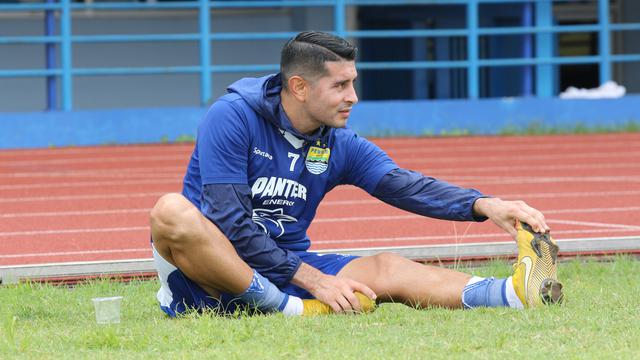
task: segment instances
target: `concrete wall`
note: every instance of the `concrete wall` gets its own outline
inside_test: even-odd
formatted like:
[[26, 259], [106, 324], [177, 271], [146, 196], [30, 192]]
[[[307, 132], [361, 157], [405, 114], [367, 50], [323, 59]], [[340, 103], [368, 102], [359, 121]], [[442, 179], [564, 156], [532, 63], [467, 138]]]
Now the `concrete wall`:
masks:
[[[365, 101], [355, 106], [348, 125], [363, 136], [409, 135], [414, 136], [448, 134], [466, 132], [473, 134], [495, 134], [508, 129], [525, 129], [533, 123], [556, 128], [573, 128], [579, 124], [586, 127], [607, 126], [612, 127], [632, 122], [640, 125], [640, 95], [610, 100], [569, 100], [525, 98], [521, 99], [447, 100]], [[0, 148], [14, 148], [105, 144], [152, 143], [164, 140], [172, 141], [183, 135], [195, 137], [197, 127], [206, 109], [199, 107], [164, 108], [62, 112], [16, 113], [0, 114]]]

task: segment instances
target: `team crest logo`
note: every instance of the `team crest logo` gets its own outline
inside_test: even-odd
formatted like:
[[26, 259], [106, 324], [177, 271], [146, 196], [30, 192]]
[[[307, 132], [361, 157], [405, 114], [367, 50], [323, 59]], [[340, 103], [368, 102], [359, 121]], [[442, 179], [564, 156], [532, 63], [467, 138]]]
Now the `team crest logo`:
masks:
[[283, 222], [297, 222], [297, 219], [291, 216], [283, 214], [283, 208], [273, 209], [274, 210], [266, 209], [254, 209], [252, 215], [252, 220], [269, 236], [273, 236], [274, 238], [278, 238], [284, 234]]
[[311, 146], [308, 151], [306, 158], [305, 163], [307, 170], [313, 174], [318, 175], [326, 171], [328, 167], [330, 155], [330, 149], [325, 147], [319, 147], [320, 143], [318, 140], [317, 146]]

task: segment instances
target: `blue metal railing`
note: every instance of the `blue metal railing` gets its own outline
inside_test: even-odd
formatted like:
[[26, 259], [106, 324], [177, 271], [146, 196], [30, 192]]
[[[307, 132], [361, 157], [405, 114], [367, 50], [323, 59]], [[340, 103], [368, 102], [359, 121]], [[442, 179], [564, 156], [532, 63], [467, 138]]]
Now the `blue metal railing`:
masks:
[[[211, 99], [212, 90], [211, 79], [212, 73], [277, 71], [278, 64], [232, 65], [211, 65], [211, 41], [252, 40], [269, 40], [288, 39], [296, 34], [292, 32], [239, 33], [210, 33], [210, 12], [217, 9], [240, 8], [289, 7], [333, 7], [334, 33], [350, 38], [463, 37], [467, 37], [467, 59], [452, 61], [417, 61], [361, 62], [357, 65], [361, 69], [431, 69], [464, 68], [468, 70], [467, 82], [468, 98], [479, 98], [479, 69], [485, 67], [516, 66], [536, 66], [536, 96], [549, 98], [553, 93], [553, 66], [563, 64], [598, 64], [600, 68], [600, 82], [611, 80], [611, 63], [640, 61], [640, 54], [611, 54], [610, 34], [614, 31], [640, 30], [640, 23], [611, 24], [609, 20], [609, 0], [598, 0], [599, 23], [592, 25], [553, 26], [552, 0], [319, 0], [247, 1], [216, 1], [198, 0], [186, 2], [136, 3], [113, 2], [107, 3], [73, 3], [69, 0], [60, 0], [56, 3], [0, 4], [0, 11], [57, 11], [60, 15], [60, 35], [42, 36], [0, 36], [0, 44], [43, 44], [60, 46], [60, 66], [43, 69], [0, 70], [0, 77], [34, 77], [61, 78], [62, 110], [73, 110], [73, 77], [91, 75], [200, 74], [200, 101], [203, 106]], [[200, 50], [199, 65], [187, 66], [145, 67], [75, 68], [72, 63], [72, 49], [74, 43], [133, 42], [170, 42], [180, 41], [199, 42]], [[192, 9], [199, 12], [199, 33], [178, 34], [94, 35], [72, 35], [71, 12], [78, 10], [155, 10], [159, 9]], [[417, 5], [466, 5], [466, 27], [458, 29], [408, 30], [346, 30], [346, 6], [378, 6]], [[479, 37], [490, 35], [513, 35], [530, 34], [535, 36], [536, 58], [529, 57], [502, 59], [481, 59], [479, 52]], [[535, 26], [506, 27], [492, 28], [479, 26], [479, 4], [517, 3], [533, 4], [535, 8]], [[594, 56], [553, 56], [553, 34], [568, 32], [597, 32], [599, 39], [599, 54]], [[47, 85], [54, 99], [48, 101], [50, 110], [55, 102], [55, 86]]]

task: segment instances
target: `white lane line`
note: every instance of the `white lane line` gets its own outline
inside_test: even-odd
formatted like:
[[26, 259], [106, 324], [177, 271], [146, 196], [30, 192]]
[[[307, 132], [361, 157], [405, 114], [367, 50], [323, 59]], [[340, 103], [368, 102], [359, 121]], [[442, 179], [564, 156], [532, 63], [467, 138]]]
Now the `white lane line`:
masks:
[[80, 195], [58, 196], [29, 197], [15, 198], [0, 198], [0, 203], [11, 203], [32, 202], [45, 201], [43, 202], [56, 201], [66, 201], [108, 199], [135, 198], [160, 196], [166, 194], [165, 192], [152, 192], [150, 193], [134, 193], [114, 194], [104, 195], [100, 194], [92, 195]]
[[574, 183], [579, 182], [583, 183], [596, 182], [603, 182], [607, 183], [616, 182], [629, 182], [631, 183], [640, 182], [640, 176], [577, 176], [573, 177], [527, 177], [515, 178], [503, 177], [502, 179], [470, 181], [465, 180], [456, 183], [459, 185], [469, 186], [495, 184], [533, 184], [556, 183], [568, 183], [566, 182]]
[[410, 219], [427, 219], [426, 217], [418, 215], [397, 215], [393, 216], [374, 216], [352, 217], [323, 218], [318, 218], [312, 221], [312, 223], [331, 223], [344, 222], [367, 221], [392, 221]]
[[184, 145], [180, 144], [170, 144], [166, 145], [150, 144], [148, 145], [135, 145], [113, 146], [89, 147], [70, 147], [64, 148], [42, 149], [10, 150], [4, 150], [0, 151], [0, 155], [7, 155], [11, 156], [22, 155], [43, 155], [52, 156], [64, 154], [65, 155], [72, 155], [76, 154], [85, 155], [102, 154], [125, 153], [127, 154], [136, 153], [140, 151], [148, 151], [156, 154], [159, 152], [190, 152], [193, 150], [194, 144], [188, 144]]
[[153, 178], [155, 179], [133, 180], [109, 181], [65, 182], [61, 182], [30, 184], [4, 185], [0, 185], [0, 190], [15, 190], [38, 189], [47, 189], [52, 188], [54, 189], [66, 187], [79, 188], [77, 187], [120, 186], [137, 185], [148, 184], [152, 185], [157, 184], [182, 184], [182, 179], [177, 176], [170, 179], [162, 179]]
[[600, 208], [591, 208], [569, 209], [557, 209], [543, 210], [544, 214], [562, 214], [585, 213], [593, 213], [616, 212], [621, 212], [640, 211], [640, 206], [631, 206], [629, 207], [622, 207]]
[[0, 259], [22, 258], [29, 257], [43, 257], [64, 256], [79, 255], [102, 254], [136, 253], [139, 252], [151, 252], [151, 247], [147, 248], [139, 248], [125, 249], [103, 250], [97, 250], [75, 251], [58, 252], [36, 253], [14, 254], [0, 255]]
[[144, 156], [96, 157], [65, 159], [55, 159], [27, 160], [0, 160], [0, 167], [4, 166], [17, 167], [41, 166], [52, 165], [63, 165], [86, 164], [117, 163], [139, 162], [172, 161], [182, 161], [187, 162], [189, 158], [188, 156], [180, 155], [146, 155]]
[[635, 230], [640, 230], [640, 226], [620, 224], [605, 223], [595, 222], [577, 221], [571, 220], [562, 220], [548, 219], [547, 222], [550, 223], [554, 223], [571, 225], [575, 225], [584, 226], [612, 228], [617, 228]]
[[151, 208], [138, 208], [136, 209], [121, 209], [99, 210], [71, 211], [49, 212], [18, 213], [14, 213], [0, 214], [0, 218], [11, 218], [34, 217], [56, 217], [79, 216], [111, 215], [129, 214], [136, 213], [147, 213], [151, 211]]
[[[453, 235], [423, 236], [407, 237], [389, 237], [377, 238], [355, 239], [343, 239], [321, 240], [311, 240], [312, 245], [316, 244], [338, 244], [388, 242], [415, 242], [437, 240], [454, 240], [454, 244], [459, 242], [462, 239], [481, 239], [485, 238], [494, 240], [511, 240], [511, 237], [507, 233], [500, 233], [478, 234], [468, 234], [464, 236], [460, 236], [456, 239]], [[589, 229], [585, 230], [567, 230], [553, 231], [552, 233], [555, 239], [560, 235], [580, 234], [601, 233], [609, 233], [630, 232], [639, 231], [634, 229]]]
[[120, 168], [108, 170], [104, 170], [97, 169], [93, 170], [87, 169], [79, 170], [57, 171], [43, 171], [39, 170], [31, 172], [18, 172], [0, 173], [0, 178], [32, 178], [37, 177], [41, 178], [76, 177], [122, 177], [139, 176], [143, 175], [148, 176], [160, 175], [167, 176], [182, 176], [186, 168], [186, 165], [177, 167], [146, 167], [124, 168]]
[[[161, 184], [171, 183], [182, 184], [182, 172], [183, 168], [179, 168], [180, 171], [175, 171], [160, 173], [141, 173], [123, 174], [124, 171], [108, 172], [118, 178], [142, 177], [149, 178], [140, 180], [120, 181], [115, 180], [109, 181], [79, 181], [30, 184], [0, 185], [0, 190], [9, 190], [70, 187], [111, 186], [142, 184], [152, 184], [156, 183]], [[576, 177], [515, 177], [493, 176], [456, 175], [440, 174], [435, 176], [451, 182], [467, 180], [474, 184], [480, 184], [484, 181], [490, 183], [512, 183], [537, 182], [557, 182], [576, 181], [577, 178], [582, 179], [590, 179], [593, 181], [625, 181], [629, 179], [637, 180], [639, 177], [621, 176]], [[433, 176], [435, 173], [458, 170], [464, 172], [471, 172], [474, 168], [467, 168], [459, 169], [451, 168], [449, 169], [429, 169], [417, 170]], [[611, 164], [602, 168], [618, 167], [623, 168], [640, 167], [640, 163], [630, 164]], [[500, 169], [518, 171], [517, 166], [515, 167], [497, 167], [492, 170]], [[91, 174], [85, 172], [75, 172], [74, 174], [80, 173], [89, 175], [93, 178], [97, 177], [92, 171]], [[491, 170], [486, 168], [475, 168], [480, 171]], [[558, 166], [557, 169], [563, 169], [563, 166]], [[600, 168], [596, 166], [591, 167], [595, 169]], [[542, 170], [543, 166], [535, 170]], [[528, 167], [521, 170], [530, 170]], [[72, 174], [65, 172], [66, 176]], [[428, 174], [430, 170], [433, 174]], [[31, 174], [31, 178], [35, 176]]]
[[[54, 235], [61, 234], [88, 233], [105, 232], [139, 231], [150, 229], [144, 225], [138, 227], [95, 228], [85, 229], [69, 229], [47, 230], [36, 230], [8, 232], [0, 232], [0, 237], [17, 236]], [[320, 218], [313, 220], [313, 224], [350, 222], [373, 221], [390, 221], [413, 220], [427, 220], [428, 218], [418, 215], [408, 214], [406, 215], [370, 216], [348, 217]], [[547, 219], [547, 223], [554, 223], [572, 225], [613, 228], [619, 228], [631, 230], [640, 230], [640, 226], [592, 222], [565, 220]], [[104, 213], [129, 213], [147, 211], [147, 209], [134, 209], [130, 210], [123, 209], [119, 210], [105, 210]], [[578, 214], [580, 209], [576, 209]], [[560, 209], [564, 211], [569, 209]], [[605, 208], [602, 212], [606, 212]], [[81, 214], [84, 212], [77, 212]]]
[[[130, 208], [126, 209], [93, 210], [77, 211], [42, 212], [8, 213], [4, 214], [0, 214], [0, 218], [44, 217], [82, 216], [107, 215], [114, 215], [134, 213], [147, 213], [151, 211], [151, 208]], [[553, 209], [543, 210], [544, 214], [569, 214], [592, 213], [626, 212], [633, 211], [640, 211], [640, 207], [635, 207], [630, 207], [596, 208], [581, 208]], [[382, 205], [387, 205], [377, 200], [366, 200], [367, 203]], [[325, 222], [327, 218], [316, 218], [313, 222]], [[422, 216], [415, 215], [415, 217], [420, 217]], [[356, 202], [359, 204], [363, 202]]]
[[[133, 197], [148, 197], [164, 195], [167, 192], [152, 192], [150, 193], [131, 193], [111, 194], [103, 195], [99, 194], [91, 195], [77, 195], [55, 196], [1, 198], [0, 203], [11, 203], [34, 202], [39, 201], [43, 202], [52, 201], [64, 201], [109, 199]], [[632, 190], [628, 191], [589, 192], [542, 193], [522, 194], [499, 194], [494, 196], [504, 198], [544, 198], [567, 197], [596, 196], [623, 196], [636, 195], [640, 194], [640, 190]], [[353, 205], [368, 204], [380, 201], [376, 199], [364, 199], [360, 200], [338, 200], [332, 201], [328, 200], [321, 203], [324, 205], [332, 206], [339, 205]], [[339, 192], [350, 191], [354, 191], [354, 188], [348, 187]], [[582, 181], [586, 178], [578, 178]]]
[[[592, 192], [566, 192], [534, 193], [496, 194], [494, 196], [506, 199], [520, 199], [524, 198], [528, 199], [537, 198], [558, 198], [594, 196], [605, 196], [609, 197], [618, 196], [629, 196], [640, 195], [640, 190], [626, 190], [622, 191], [614, 191]], [[369, 199], [353, 200], [328, 200], [321, 203], [324, 205], [332, 206], [353, 205], [359, 205], [376, 203], [381, 202], [373, 197]]]
[[0, 232], [0, 237], [21, 236], [55, 235], [66, 234], [96, 233], [122, 232], [137, 231], [149, 231], [149, 226], [136, 226], [134, 227], [126, 227], [104, 228], [73, 229], [45, 230], [22, 231], [8, 232]]
[[[125, 168], [110, 170], [97, 170], [95, 171], [87, 170], [56, 172], [16, 172], [4, 174], [0, 174], [0, 178], [5, 177], [15, 178], [52, 177], [68, 177], [81, 176], [93, 178], [100, 177], [123, 178], [144, 176], [145, 177], [156, 178], [160, 176], [174, 178], [181, 178], [186, 167], [163, 167], [161, 168]], [[498, 176], [482, 178], [478, 177], [461, 175], [454, 177], [455, 173], [461, 172], [465, 174], [475, 172], [498, 171], [508, 171], [512, 172], [522, 170], [531, 171], [531, 166], [520, 166], [515, 165], [511, 166], [473, 167], [465, 167], [441, 168], [435, 167], [415, 170], [430, 176], [441, 177], [447, 176], [447, 179], [470, 179], [503, 178]], [[578, 164], [556, 165], [540, 165], [535, 167], [536, 171], [553, 170], [561, 170], [565, 171], [570, 169], [575, 170], [633, 168], [640, 167], [640, 163], [634, 162], [632, 163], [602, 164]], [[74, 182], [72, 183], [50, 184], [34, 184], [0, 185], [0, 189], [4, 189], [58, 186], [89, 186], [90, 182]], [[140, 171], [149, 171], [146, 173], [140, 173]]]
[[443, 176], [443, 174], [461, 172], [464, 174], [476, 172], [495, 171], [508, 171], [512, 173], [518, 171], [530, 171], [534, 170], [538, 173], [551, 170], [561, 170], [566, 172], [568, 170], [591, 170], [614, 169], [624, 168], [622, 169], [636, 168], [640, 167], [640, 162], [627, 162], [625, 163], [589, 164], [576, 164], [554, 165], [535, 165], [534, 167], [522, 165], [495, 166], [473, 167], [453, 167], [445, 168], [435, 167], [415, 170], [425, 174]]
[[[125, 209], [91, 210], [48, 212], [35, 212], [13, 213], [0, 214], [0, 218], [48, 217], [86, 216], [105, 215], [115, 215], [141, 213], [149, 213], [152, 208], [129, 208]], [[631, 206], [633, 207], [592, 208], [581, 208], [553, 209], [543, 210], [545, 215], [552, 214], [571, 214], [594, 213], [628, 212], [633, 211], [640, 211], [640, 207]], [[422, 216], [416, 215], [402, 215], [394, 218], [390, 216], [392, 220], [405, 218], [409, 219], [414, 218], [423, 218]], [[312, 222], [331, 222], [332, 218], [326, 218], [318, 217]], [[336, 218], [338, 222], [343, 221], [353, 221], [362, 220], [365, 218], [348, 217], [345, 219], [356, 219], [354, 220], [341, 220], [344, 218]], [[366, 201], [369, 203], [381, 205], [387, 205], [377, 200]], [[387, 218], [383, 216], [377, 216], [376, 219], [386, 220]]]
[[[521, 162], [525, 163], [534, 160], [554, 160], [581, 159], [585, 158], [590, 159], [603, 159], [616, 158], [614, 159], [628, 158], [637, 159], [640, 154], [638, 151], [632, 152], [623, 151], [619, 152], [596, 152], [569, 154], [564, 153], [544, 155], [529, 155], [503, 156], [481, 156], [482, 161], [507, 161], [516, 163]], [[477, 163], [478, 158], [474, 157], [455, 156], [437, 157], [419, 156], [421, 157], [408, 157], [400, 159], [398, 162], [405, 163], [448, 163], [466, 161], [472, 161]]]
[[618, 142], [612, 143], [599, 143], [595, 144], [591, 142], [579, 143], [573, 143], [525, 144], [489, 145], [479, 144], [472, 146], [446, 146], [450, 144], [439, 144], [439, 146], [428, 146], [436, 144], [430, 143], [422, 144], [427, 146], [421, 146], [417, 143], [415, 147], [409, 148], [396, 148], [392, 146], [382, 147], [387, 152], [397, 154], [409, 153], [413, 154], [418, 153], [434, 154], [447, 153], [462, 153], [471, 152], [476, 156], [479, 150], [486, 152], [513, 151], [528, 151], [555, 150], [559, 152], [563, 152], [569, 150], [582, 150], [587, 149], [590, 151], [598, 150], [607, 151], [610, 149], [618, 149], [622, 150], [640, 146], [640, 138], [638, 143], [634, 142], [622, 143]]
[[[364, 243], [395, 242], [418, 242], [438, 240], [455, 240], [452, 244], [451, 242], [441, 245], [453, 245], [458, 244], [463, 247], [466, 243], [461, 243], [460, 239], [489, 239], [493, 241], [513, 241], [507, 233], [491, 233], [489, 234], [476, 234], [461, 236], [456, 239], [453, 235], [431, 236], [399, 237], [370, 238], [360, 239], [312, 240], [312, 245], [335, 244], [350, 244], [357, 246]], [[8, 254], [0, 255], [0, 259], [11, 258], [40, 257], [47, 257], [71, 255], [98, 254], [123, 253], [136, 252], [148, 252], [151, 248], [132, 248], [130, 249], [98, 250], [93, 250], [66, 252], [49, 252], [37, 253], [15, 254]], [[601, 233], [609, 233], [630, 232], [633, 230], [627, 229], [615, 229], [611, 230], [599, 229], [594, 230], [577, 230], [555, 231], [553, 236], [560, 235], [578, 234]], [[336, 248], [336, 252], [341, 251]]]

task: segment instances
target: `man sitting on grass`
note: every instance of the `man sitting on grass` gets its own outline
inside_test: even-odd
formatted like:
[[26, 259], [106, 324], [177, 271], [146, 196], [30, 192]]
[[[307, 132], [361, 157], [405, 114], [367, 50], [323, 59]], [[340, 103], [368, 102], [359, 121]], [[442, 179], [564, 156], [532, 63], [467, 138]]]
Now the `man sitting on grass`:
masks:
[[[161, 284], [157, 297], [163, 310], [172, 317], [192, 307], [198, 310], [209, 308], [232, 313], [239, 304], [266, 312], [278, 311], [291, 315], [369, 311], [372, 306], [371, 299], [381, 302], [395, 301], [420, 307], [437, 306], [460, 308], [507, 306], [518, 308], [562, 300], [561, 286], [556, 276], [557, 247], [548, 234], [549, 229], [541, 212], [520, 201], [507, 201], [485, 196], [475, 190], [461, 188], [399, 167], [377, 146], [345, 127], [352, 108], [358, 101], [354, 87], [357, 75], [355, 63], [356, 48], [342, 38], [323, 32], [303, 32], [287, 42], [282, 49], [280, 73], [259, 78], [244, 78], [231, 85], [228, 92], [211, 106], [198, 130], [197, 141], [185, 176], [182, 194], [168, 194], [159, 199], [151, 213], [152, 246]], [[341, 184], [356, 185], [381, 200], [402, 209], [426, 216], [456, 221], [483, 221], [488, 218], [518, 240], [519, 256], [513, 276], [506, 279], [480, 278], [444, 268], [423, 265], [391, 253], [362, 257], [334, 254], [321, 255], [308, 251], [311, 242], [306, 233], [321, 200], [328, 191]]]

